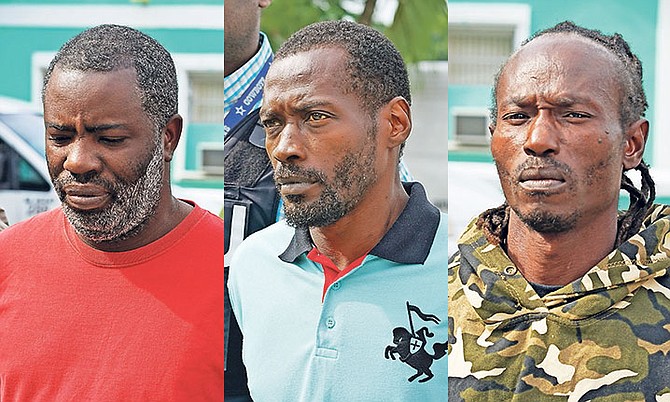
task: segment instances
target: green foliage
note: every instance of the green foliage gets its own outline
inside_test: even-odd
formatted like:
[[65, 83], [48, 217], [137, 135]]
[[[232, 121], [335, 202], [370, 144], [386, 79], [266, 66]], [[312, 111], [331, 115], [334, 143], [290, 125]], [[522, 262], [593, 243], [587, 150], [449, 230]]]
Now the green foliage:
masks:
[[401, 52], [406, 61], [410, 63], [425, 60], [447, 60], [448, 30], [447, 5], [444, 0], [399, 0], [393, 23], [384, 33], [391, 39]]
[[344, 10], [339, 6], [338, 0], [328, 0], [316, 2], [312, 0], [274, 0], [270, 6], [263, 11], [261, 22], [261, 28], [269, 37], [273, 49], [277, 49], [290, 35], [301, 28], [314, 22], [331, 19], [341, 19], [345, 14]]
[[[398, 0], [398, 6], [391, 26], [373, 25], [384, 33], [394, 42], [407, 63], [413, 63], [423, 60], [447, 60], [447, 7], [446, 0]], [[349, 11], [342, 6], [343, 0], [274, 0], [271, 5], [263, 13], [261, 24], [262, 29], [270, 39], [273, 49], [277, 49], [292, 33], [313, 22], [346, 18], [352, 20], [359, 20], [359, 15]], [[362, 10], [365, 3], [373, 0], [357, 0]]]

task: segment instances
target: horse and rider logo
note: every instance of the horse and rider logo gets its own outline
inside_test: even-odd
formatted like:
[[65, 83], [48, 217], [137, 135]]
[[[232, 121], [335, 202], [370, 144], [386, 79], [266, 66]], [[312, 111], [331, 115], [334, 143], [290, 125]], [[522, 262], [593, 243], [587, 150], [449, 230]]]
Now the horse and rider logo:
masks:
[[440, 318], [432, 314], [425, 314], [418, 307], [406, 302], [407, 311], [409, 320], [409, 330], [403, 327], [397, 327], [393, 329], [393, 345], [386, 346], [384, 355], [386, 359], [396, 360], [396, 354], [400, 361], [408, 365], [418, 372], [407, 379], [410, 383], [419, 377], [425, 375], [419, 382], [425, 382], [431, 379], [434, 375], [430, 369], [433, 362], [445, 356], [447, 349], [447, 342], [433, 344], [433, 354], [428, 353], [425, 348], [427, 342], [427, 338], [432, 338], [434, 335], [425, 325], [415, 332], [412, 316], [413, 312], [422, 320], [426, 322], [440, 323]]

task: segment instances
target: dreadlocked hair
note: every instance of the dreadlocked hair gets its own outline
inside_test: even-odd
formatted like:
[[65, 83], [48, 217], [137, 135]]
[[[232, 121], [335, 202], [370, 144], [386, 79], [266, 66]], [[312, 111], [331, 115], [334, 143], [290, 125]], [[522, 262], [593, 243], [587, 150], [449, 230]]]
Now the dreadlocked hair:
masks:
[[[619, 60], [619, 73], [621, 88], [623, 93], [620, 106], [620, 118], [622, 127], [626, 127], [644, 116], [648, 105], [642, 82], [642, 66], [640, 60], [632, 51], [629, 45], [620, 34], [607, 35], [598, 30], [588, 29], [577, 25], [570, 21], [564, 21], [550, 28], [538, 32], [522, 43], [522, 47], [533, 40], [547, 34], [575, 34], [593, 41], [604, 47]], [[634, 169], [639, 171], [641, 175], [641, 189], [637, 189], [624, 169], [621, 180], [621, 189], [627, 191], [630, 195], [630, 203], [628, 209], [618, 216], [616, 247], [638, 232], [648, 211], [653, 204], [655, 197], [655, 184], [650, 175], [648, 166], [643, 160]], [[507, 235], [510, 210], [509, 205], [505, 202], [501, 206], [487, 210], [480, 215], [476, 223], [477, 228], [484, 231], [488, 241], [497, 245], [504, 245]], [[504, 63], [494, 78], [490, 113], [492, 123], [495, 127], [497, 117], [497, 90], [498, 82], [507, 63]]]
[[618, 217], [618, 227], [616, 245], [619, 245], [638, 232], [649, 208], [652, 206], [655, 198], [655, 184], [650, 175], [648, 165], [642, 160], [639, 165], [633, 169], [640, 171], [641, 177], [641, 188], [639, 191], [625, 172], [622, 172], [621, 188], [630, 194], [630, 204], [628, 209]]
[[509, 213], [510, 209], [506, 201], [501, 206], [489, 209], [480, 214], [476, 222], [476, 227], [481, 230], [483, 230], [488, 242], [495, 245], [503, 245], [507, 236], [508, 229]]

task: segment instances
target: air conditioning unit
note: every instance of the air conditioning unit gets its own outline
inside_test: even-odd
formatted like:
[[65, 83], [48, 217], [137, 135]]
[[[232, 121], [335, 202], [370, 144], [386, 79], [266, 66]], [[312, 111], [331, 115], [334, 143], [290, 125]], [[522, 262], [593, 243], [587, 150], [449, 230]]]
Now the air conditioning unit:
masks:
[[489, 110], [479, 109], [477, 110], [457, 110], [453, 111], [453, 118], [455, 130], [454, 137], [456, 141], [459, 145], [476, 146], [487, 146], [490, 140], [489, 123]]
[[223, 142], [220, 143], [216, 142], [206, 142], [198, 144], [198, 160], [197, 158], [199, 168], [207, 174], [214, 175], [224, 175], [224, 153]]

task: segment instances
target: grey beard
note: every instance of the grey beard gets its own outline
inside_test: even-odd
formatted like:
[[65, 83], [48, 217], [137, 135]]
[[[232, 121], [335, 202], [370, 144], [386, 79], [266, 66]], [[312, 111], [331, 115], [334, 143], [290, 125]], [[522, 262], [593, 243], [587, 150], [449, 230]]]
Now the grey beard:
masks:
[[[81, 211], [73, 209], [63, 202], [62, 207], [66, 217], [79, 235], [94, 243], [117, 242], [136, 236], [146, 225], [150, 218], [154, 215], [159, 203], [164, 169], [163, 160], [163, 150], [161, 144], [157, 143], [153, 149], [151, 161], [145, 166], [135, 165], [135, 172], [142, 175], [133, 183], [109, 183], [105, 181], [105, 187], [112, 190], [112, 199], [110, 205], [100, 211]], [[61, 189], [64, 184], [76, 180], [71, 173], [64, 171], [58, 179]], [[94, 178], [90, 181], [101, 181], [100, 179]], [[65, 197], [59, 193], [61, 200]]]

